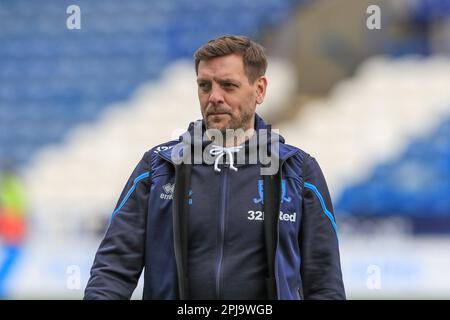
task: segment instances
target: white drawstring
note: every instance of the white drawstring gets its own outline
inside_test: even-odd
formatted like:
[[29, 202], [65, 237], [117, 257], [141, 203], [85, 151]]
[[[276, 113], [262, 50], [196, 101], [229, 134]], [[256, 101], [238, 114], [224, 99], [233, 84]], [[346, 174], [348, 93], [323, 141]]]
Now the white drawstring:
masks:
[[237, 152], [244, 146], [228, 147], [223, 147], [216, 145], [214, 145], [210, 151], [209, 151], [211, 156], [217, 156], [214, 162], [214, 169], [216, 172], [220, 172], [222, 170], [218, 167], [218, 163], [221, 158], [226, 154], [228, 154], [229, 159], [230, 163], [230, 169], [234, 169], [232, 170], [237, 171], [239, 170], [234, 166], [234, 161], [233, 152]]

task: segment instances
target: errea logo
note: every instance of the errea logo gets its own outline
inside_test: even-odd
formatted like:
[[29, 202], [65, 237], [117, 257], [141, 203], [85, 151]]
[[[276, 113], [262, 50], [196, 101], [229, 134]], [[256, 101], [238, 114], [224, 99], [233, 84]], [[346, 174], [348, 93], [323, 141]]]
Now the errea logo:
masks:
[[164, 192], [160, 194], [160, 198], [166, 200], [171, 200], [173, 199], [174, 185], [175, 184], [168, 183], [164, 185], [163, 184], [162, 188]]

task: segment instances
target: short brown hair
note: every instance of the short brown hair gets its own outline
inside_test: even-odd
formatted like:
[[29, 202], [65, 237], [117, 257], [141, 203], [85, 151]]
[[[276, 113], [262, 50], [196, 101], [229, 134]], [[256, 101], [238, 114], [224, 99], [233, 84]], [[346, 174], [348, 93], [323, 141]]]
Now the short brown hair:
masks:
[[196, 51], [194, 55], [195, 59], [195, 70], [198, 75], [198, 66], [201, 60], [203, 61], [232, 54], [239, 54], [243, 59], [245, 73], [250, 83], [253, 83], [256, 79], [265, 74], [267, 67], [267, 60], [264, 52], [264, 48], [259, 44], [244, 36], [226, 35], [210, 40]]

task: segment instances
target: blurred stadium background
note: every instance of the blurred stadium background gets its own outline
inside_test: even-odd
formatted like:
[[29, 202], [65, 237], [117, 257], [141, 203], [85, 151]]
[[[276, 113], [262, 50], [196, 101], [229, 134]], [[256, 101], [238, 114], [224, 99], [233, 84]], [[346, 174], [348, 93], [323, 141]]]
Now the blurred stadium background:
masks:
[[[177, 135], [185, 129], [189, 121], [200, 118], [192, 56], [196, 48], [211, 38], [228, 33], [246, 35], [265, 44], [269, 56], [269, 96], [258, 112], [284, 135], [288, 143], [299, 146], [317, 158], [328, 180], [339, 228], [344, 279], [349, 299], [450, 299], [450, 0], [235, 0], [221, 1], [193, 0], [74, 0], [0, 0], [0, 250], [0, 297], [4, 299], [77, 299], [82, 297], [94, 256], [120, 192], [132, 169], [146, 150]], [[66, 22], [71, 15], [65, 11], [69, 5], [78, 5], [81, 11], [81, 29], [67, 29]], [[381, 29], [369, 29], [366, 22], [372, 14], [367, 12], [368, 5], [377, 5], [381, 10]], [[133, 298], [140, 298], [142, 289], [139, 285]]]

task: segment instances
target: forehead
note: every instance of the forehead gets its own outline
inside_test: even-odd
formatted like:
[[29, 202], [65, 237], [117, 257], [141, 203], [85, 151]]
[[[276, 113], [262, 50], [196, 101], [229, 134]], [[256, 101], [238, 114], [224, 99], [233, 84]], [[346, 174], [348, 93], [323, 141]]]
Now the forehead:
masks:
[[199, 62], [198, 69], [198, 78], [220, 77], [233, 78], [246, 76], [245, 75], [243, 60], [241, 56], [236, 54], [232, 54], [226, 56], [214, 58], [207, 60]]

